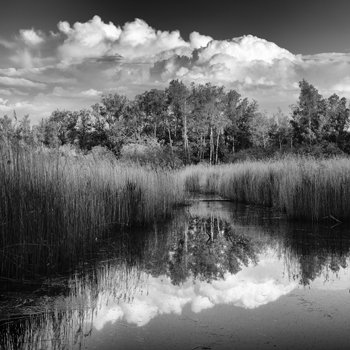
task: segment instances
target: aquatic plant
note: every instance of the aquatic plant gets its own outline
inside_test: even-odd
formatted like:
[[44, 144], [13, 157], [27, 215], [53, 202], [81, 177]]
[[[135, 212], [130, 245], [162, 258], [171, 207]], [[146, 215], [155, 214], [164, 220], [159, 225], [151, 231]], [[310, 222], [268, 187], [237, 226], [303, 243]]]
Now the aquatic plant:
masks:
[[133, 164], [124, 164], [108, 158], [99, 158], [93, 155], [82, 155], [68, 156], [56, 150], [40, 149], [31, 149], [18, 146], [2, 144], [0, 148], [0, 277], [8, 277], [13, 279], [26, 277], [30, 278], [54, 271], [59, 267], [77, 261], [90, 252], [105, 236], [118, 234], [126, 227], [136, 225], [145, 225], [170, 214], [174, 204], [182, 202], [184, 193], [182, 182], [175, 171], [171, 172], [163, 169], [151, 169]]
[[187, 190], [203, 193], [214, 193], [231, 200], [272, 207], [286, 213], [289, 219], [302, 219], [316, 221], [327, 219], [335, 223], [350, 220], [350, 158], [336, 158], [319, 160], [309, 157], [287, 157], [283, 159], [263, 161], [246, 162], [216, 166], [199, 165], [190, 167], [184, 170], [182, 174]]

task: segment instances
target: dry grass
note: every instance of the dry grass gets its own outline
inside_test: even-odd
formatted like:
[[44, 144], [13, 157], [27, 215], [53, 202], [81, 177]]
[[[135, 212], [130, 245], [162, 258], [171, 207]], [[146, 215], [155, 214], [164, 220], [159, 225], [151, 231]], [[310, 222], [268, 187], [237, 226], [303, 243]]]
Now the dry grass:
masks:
[[187, 190], [205, 193], [214, 193], [231, 200], [273, 207], [286, 213], [290, 219], [301, 219], [317, 221], [327, 218], [337, 223], [337, 220], [350, 221], [350, 158], [337, 158], [326, 160], [317, 160], [310, 158], [298, 158], [294, 157], [276, 161], [249, 162], [211, 167], [203, 165], [188, 167], [182, 173]]
[[94, 156], [63, 156], [58, 152], [34, 151], [0, 145], [0, 277], [22, 278], [25, 274], [31, 276], [36, 274], [49, 273], [62, 264], [75, 261], [91, 250], [108, 232], [112, 235], [117, 234], [123, 227], [150, 223], [169, 214], [175, 204], [183, 201], [184, 192], [182, 183], [176, 172], [151, 169], [135, 165], [127, 165], [111, 160], [98, 158]]

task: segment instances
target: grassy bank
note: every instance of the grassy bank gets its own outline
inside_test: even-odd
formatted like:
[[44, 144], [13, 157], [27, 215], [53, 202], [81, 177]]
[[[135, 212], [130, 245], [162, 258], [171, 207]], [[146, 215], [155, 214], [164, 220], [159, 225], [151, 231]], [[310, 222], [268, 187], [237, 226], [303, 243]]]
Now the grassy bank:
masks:
[[88, 252], [107, 234], [117, 234], [126, 226], [147, 224], [158, 218], [164, 217], [171, 212], [173, 205], [183, 201], [183, 189], [181, 181], [175, 172], [119, 163], [115, 160], [88, 155], [62, 156], [61, 152], [44, 150], [30, 150], [19, 147], [0, 146], [0, 276], [15, 278], [32, 277], [37, 274], [50, 273], [62, 265], [77, 261]]
[[211, 167], [203, 165], [190, 166], [178, 171], [121, 163], [112, 158], [95, 154], [83, 155], [67, 155], [58, 150], [30, 149], [0, 144], [0, 278], [21, 279], [50, 274], [65, 265], [72, 266], [87, 256], [108, 235], [120, 234], [125, 227], [148, 224], [171, 213], [173, 205], [184, 202], [185, 190], [201, 193], [214, 193], [231, 200], [273, 207], [286, 213], [289, 218], [318, 221], [326, 218], [333, 222], [350, 220], [350, 160], [343, 158], [320, 160], [294, 157], [276, 161], [249, 162]]
[[275, 161], [248, 162], [212, 167], [203, 165], [188, 167], [182, 172], [187, 190], [204, 193], [214, 193], [231, 200], [273, 207], [286, 213], [288, 218], [318, 221], [325, 219], [329, 219], [335, 222], [339, 221], [350, 221], [350, 159], [344, 158], [337, 158], [325, 160], [317, 160], [310, 158], [299, 158], [293, 157]]

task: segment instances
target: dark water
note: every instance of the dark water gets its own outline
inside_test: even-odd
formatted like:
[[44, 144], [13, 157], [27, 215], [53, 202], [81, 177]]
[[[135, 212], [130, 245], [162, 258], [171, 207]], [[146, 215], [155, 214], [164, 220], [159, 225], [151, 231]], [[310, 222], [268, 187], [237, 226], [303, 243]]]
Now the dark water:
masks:
[[342, 224], [332, 227], [334, 223], [312, 224], [286, 222], [284, 217], [268, 209], [222, 202], [194, 202], [191, 206], [177, 211], [172, 220], [162, 225], [155, 225], [151, 230], [136, 230], [108, 243], [96, 261], [84, 264], [75, 273], [48, 281], [40, 285], [23, 285], [20, 290], [2, 291], [0, 306], [0, 349], [245, 349], [347, 349], [350, 343], [350, 272], [349, 268], [350, 242], [349, 226]]

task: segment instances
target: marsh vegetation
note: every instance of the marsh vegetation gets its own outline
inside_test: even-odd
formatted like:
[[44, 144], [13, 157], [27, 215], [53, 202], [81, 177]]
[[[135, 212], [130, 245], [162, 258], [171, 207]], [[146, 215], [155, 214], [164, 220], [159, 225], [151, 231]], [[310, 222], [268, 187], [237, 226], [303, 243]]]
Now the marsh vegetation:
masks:
[[2, 145], [0, 152], [0, 196], [1, 200], [0, 215], [0, 231], [1, 241], [0, 245], [1, 263], [0, 274], [2, 278], [21, 279], [30, 279], [56, 271], [65, 267], [72, 267], [72, 263], [88, 256], [100, 242], [112, 235], [121, 233], [126, 227], [151, 224], [156, 220], [160, 220], [171, 214], [174, 205], [183, 201], [183, 185], [176, 171], [143, 167], [139, 165], [122, 163], [112, 158], [91, 155], [62, 155], [60, 150], [37, 149]]
[[80, 262], [92, 256], [98, 247], [111, 237], [122, 234], [134, 227], [152, 225], [171, 216], [175, 206], [186, 204], [189, 197], [196, 193], [217, 195], [228, 200], [270, 207], [286, 215], [290, 219], [321, 221], [333, 226], [350, 220], [350, 160], [346, 158], [317, 159], [310, 157], [287, 157], [273, 160], [251, 161], [211, 166], [201, 164], [188, 166], [177, 169], [117, 160], [108, 153], [91, 152], [83, 155], [64, 148], [54, 149], [25, 147], [20, 145], [3, 144], [0, 150], [0, 189], [1, 205], [0, 210], [1, 224], [0, 229], [1, 241], [0, 245], [1, 263], [0, 273], [2, 281], [27, 280], [37, 279], [65, 269], [70, 269]]
[[239, 163], [215, 166], [200, 165], [188, 167], [184, 171], [185, 185], [187, 190], [207, 194], [213, 193], [234, 201], [271, 207], [286, 214], [288, 218], [292, 219], [317, 221], [326, 220], [330, 221], [334, 224], [350, 220], [350, 158], [336, 158], [319, 160], [311, 157], [287, 157], [282, 159], [261, 161], [251, 161]]

